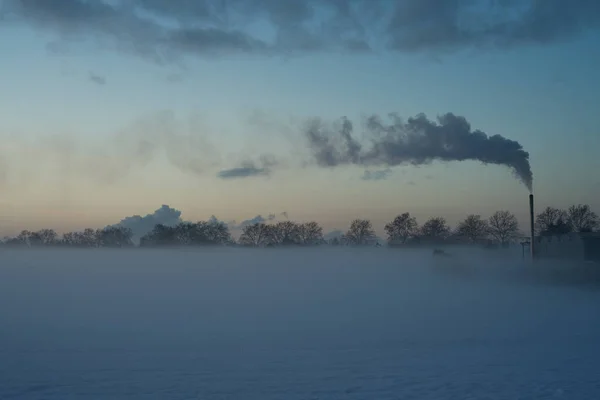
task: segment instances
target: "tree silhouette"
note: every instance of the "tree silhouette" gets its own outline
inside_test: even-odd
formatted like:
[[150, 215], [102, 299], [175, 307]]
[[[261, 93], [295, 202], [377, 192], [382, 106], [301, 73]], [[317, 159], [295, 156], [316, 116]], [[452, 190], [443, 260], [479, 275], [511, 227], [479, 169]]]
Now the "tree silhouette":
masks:
[[205, 233], [208, 243], [218, 245], [223, 245], [232, 244], [233, 240], [226, 224], [221, 222], [215, 221], [204, 222], [205, 229]]
[[107, 227], [99, 231], [97, 236], [99, 242], [102, 247], [133, 247], [134, 245], [132, 240], [133, 232], [128, 228], [114, 226], [112, 227]]
[[168, 226], [160, 224], [156, 225], [151, 232], [143, 236], [140, 240], [140, 247], [196, 246], [221, 245], [229, 244], [233, 241], [226, 225], [220, 222], [214, 221], [200, 221], [195, 223], [187, 222], [182, 222], [175, 226]]
[[357, 246], [366, 245], [376, 237], [376, 236], [371, 223], [370, 220], [358, 219], [352, 221], [349, 229], [344, 236], [345, 241], [349, 244]]
[[43, 229], [38, 231], [33, 231], [25, 230], [21, 231], [17, 237], [5, 240], [5, 244], [12, 246], [23, 246], [34, 247], [51, 246], [57, 244], [58, 240], [57, 241], [58, 235], [54, 230], [50, 229]]
[[336, 237], [334, 237], [328, 241], [328, 244], [331, 246], [340, 246], [342, 244], [340, 238]]
[[385, 225], [385, 230], [387, 234], [389, 243], [398, 243], [405, 244], [408, 239], [414, 236], [418, 233], [418, 226], [416, 218], [410, 216], [410, 213], [406, 212], [398, 216], [391, 222]]
[[58, 236], [58, 234], [52, 229], [43, 229], [39, 231], [34, 233], [36, 237], [39, 241], [42, 246], [50, 246], [55, 244], [57, 240]]
[[183, 222], [183, 223], [176, 225], [173, 230], [175, 242], [178, 245], [183, 245], [183, 246], [195, 244], [195, 245], [203, 243], [203, 234], [202, 227], [194, 223], [188, 222]]
[[43, 240], [41, 234], [38, 232], [28, 232], [27, 239], [28, 245], [31, 247], [40, 247], [44, 245]]
[[90, 228], [86, 228], [83, 232], [68, 232], [63, 234], [61, 239], [56, 243], [61, 246], [74, 247], [99, 247], [100, 245], [98, 237], [99, 233], [99, 230], [95, 230]]
[[257, 223], [245, 226], [239, 240], [240, 244], [245, 246], [260, 247], [268, 246], [271, 242], [272, 234], [272, 230], [271, 226], [264, 223]]
[[305, 245], [315, 245], [323, 243], [323, 230], [321, 226], [316, 222], [312, 221], [310, 222], [304, 223], [299, 226], [298, 237], [300, 244]]
[[594, 211], [593, 212], [588, 204], [584, 205], [580, 204], [578, 205], [573, 205], [568, 209], [568, 213], [567, 217], [571, 230], [575, 232], [591, 232], [598, 227], [599, 223], [598, 215]]
[[290, 221], [284, 221], [271, 225], [270, 232], [271, 245], [291, 245], [298, 244], [299, 241], [300, 229], [299, 225], [294, 222]]
[[174, 246], [178, 245], [177, 238], [177, 231], [175, 227], [172, 227], [161, 224], [156, 224], [152, 231], [140, 238], [140, 247], [165, 247]]
[[421, 235], [423, 239], [431, 241], [438, 241], [446, 239], [450, 233], [450, 229], [444, 217], [432, 217], [424, 223], [421, 229]]
[[552, 207], [548, 207], [536, 216], [535, 227], [537, 234], [544, 236], [569, 233], [570, 229], [568, 225], [568, 215], [566, 211]]
[[30, 244], [29, 238], [31, 237], [32, 232], [28, 230], [22, 230], [16, 238], [18, 242], [22, 243], [24, 245], [29, 246]]
[[505, 245], [512, 239], [518, 236], [519, 230], [518, 221], [514, 214], [513, 214], [508, 211], [496, 211], [489, 219], [489, 233], [498, 241], [502, 244]]
[[99, 233], [98, 231], [90, 228], [87, 228], [82, 232], [78, 234], [78, 240], [80, 244], [84, 247], [99, 247], [99, 238], [98, 240]]
[[[325, 241], [322, 227], [316, 222], [297, 223], [292, 221], [285, 221], [272, 224], [258, 223], [244, 227], [238, 243], [245, 246], [263, 247], [292, 245], [309, 246], [323, 244], [336, 245], [365, 245], [371, 243], [376, 237], [371, 221], [363, 219], [353, 220], [348, 230], [343, 236]], [[86, 229], [81, 232], [67, 232], [59, 236], [53, 229], [43, 229], [36, 231], [24, 230], [14, 237], [5, 237], [0, 244], [7, 247], [37, 247], [58, 246], [84, 248], [107, 247], [133, 247], [131, 230], [116, 224], [102, 229]], [[208, 221], [190, 222], [182, 222], [175, 226], [157, 225], [140, 239], [140, 247], [193, 246], [226, 245], [235, 243], [226, 224], [213, 218]], [[580, 204], [569, 207], [568, 211], [550, 207], [545, 208], [537, 217], [536, 224], [538, 233], [545, 235], [560, 235], [571, 232], [590, 232], [600, 227], [600, 217], [587, 205]], [[518, 222], [515, 216], [507, 211], [497, 211], [486, 221], [479, 215], [468, 215], [457, 227], [455, 233], [475, 243], [489, 235], [504, 245], [519, 235]], [[430, 218], [419, 230], [415, 219], [408, 212], [399, 215], [384, 226], [389, 244], [404, 244], [412, 237], [433, 241], [445, 240], [451, 231], [443, 217]]]
[[464, 237], [468, 238], [472, 242], [477, 242], [487, 236], [489, 232], [489, 226], [487, 222], [479, 215], [475, 215], [471, 214], [466, 217], [464, 221], [460, 222], [457, 228], [457, 234]]

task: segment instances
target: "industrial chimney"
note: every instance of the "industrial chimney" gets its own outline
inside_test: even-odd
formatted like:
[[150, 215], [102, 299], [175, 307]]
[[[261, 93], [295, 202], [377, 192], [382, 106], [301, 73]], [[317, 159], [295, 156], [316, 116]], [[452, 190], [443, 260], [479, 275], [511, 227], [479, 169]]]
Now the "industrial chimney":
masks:
[[535, 220], [534, 213], [534, 198], [533, 194], [530, 194], [529, 197], [530, 219], [530, 243], [531, 259], [533, 260], [535, 257], [535, 233], [534, 224]]

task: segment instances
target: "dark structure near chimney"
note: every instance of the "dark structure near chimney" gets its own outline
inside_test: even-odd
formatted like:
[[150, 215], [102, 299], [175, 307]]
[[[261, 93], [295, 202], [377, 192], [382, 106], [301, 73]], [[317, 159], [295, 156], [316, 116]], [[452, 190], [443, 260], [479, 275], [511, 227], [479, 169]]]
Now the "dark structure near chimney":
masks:
[[530, 193], [529, 197], [530, 219], [530, 248], [531, 256], [532, 260], [535, 259], [535, 231], [534, 226], [535, 222], [534, 211], [534, 195]]

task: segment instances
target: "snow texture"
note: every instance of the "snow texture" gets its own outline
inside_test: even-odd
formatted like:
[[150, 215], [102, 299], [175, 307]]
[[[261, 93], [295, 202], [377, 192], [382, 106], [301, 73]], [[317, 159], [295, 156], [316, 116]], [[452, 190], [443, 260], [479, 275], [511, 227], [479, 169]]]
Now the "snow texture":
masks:
[[599, 284], [580, 267], [565, 264], [528, 266], [516, 257], [464, 251], [456, 256], [437, 260], [429, 250], [355, 249], [328, 249], [264, 250], [228, 249], [178, 250], [0, 251], [0, 399], [233, 399], [248, 400], [363, 399], [368, 400], [409, 399], [503, 399], [600, 399], [600, 353]]

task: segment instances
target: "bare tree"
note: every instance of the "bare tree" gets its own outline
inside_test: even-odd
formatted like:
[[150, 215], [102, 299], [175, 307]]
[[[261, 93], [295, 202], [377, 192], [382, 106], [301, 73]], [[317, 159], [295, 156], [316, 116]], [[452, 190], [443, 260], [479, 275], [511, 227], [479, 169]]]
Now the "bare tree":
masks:
[[317, 222], [311, 221], [312, 222], [302, 223], [299, 227], [298, 235], [300, 243], [304, 245], [315, 245], [319, 244], [323, 242], [323, 230], [321, 226]]
[[184, 246], [200, 246], [223, 245], [232, 243], [231, 235], [227, 226], [222, 222], [212, 221], [200, 221], [195, 223], [187, 222], [182, 222], [175, 226], [167, 226], [160, 224], [156, 225], [152, 231], [145, 235], [140, 240], [140, 247], [147, 247]]
[[29, 232], [29, 241], [31, 246], [51, 246], [56, 244], [58, 235], [54, 230], [50, 229], [43, 229], [36, 232]]
[[400, 243], [404, 244], [410, 238], [417, 234], [418, 230], [418, 226], [416, 218], [410, 216], [410, 213], [404, 213], [399, 215], [391, 222], [385, 225], [385, 230], [388, 236], [388, 243]]
[[489, 226], [487, 221], [483, 220], [480, 215], [468, 215], [465, 220], [459, 223], [457, 230], [458, 235], [468, 238], [472, 242], [476, 242], [484, 238], [488, 235], [489, 231]]
[[19, 243], [26, 246], [30, 246], [30, 242], [29, 240], [32, 233], [32, 232], [28, 230], [24, 230], [19, 233], [15, 239], [14, 244], [14, 245], [18, 245], [16, 244]]
[[161, 224], [157, 224], [150, 232], [140, 238], [140, 247], [151, 247], [156, 246], [160, 247], [171, 246], [175, 246], [179, 243], [177, 241], [179, 233], [175, 227], [169, 226]]
[[489, 233], [498, 241], [502, 244], [505, 245], [512, 239], [518, 236], [519, 230], [518, 220], [517, 220], [516, 216], [508, 211], [496, 211], [489, 219]]
[[58, 235], [54, 230], [50, 229], [44, 229], [34, 232], [27, 230], [23, 230], [15, 239], [11, 244], [16, 245], [14, 244], [20, 243], [20, 244], [32, 247], [49, 246], [56, 244]]
[[424, 223], [421, 229], [421, 236], [425, 239], [434, 241], [446, 239], [450, 233], [450, 228], [447, 224], [445, 218], [441, 217], [432, 217]]
[[365, 245], [375, 238], [376, 236], [371, 223], [370, 220], [356, 219], [351, 224], [349, 229], [344, 236], [347, 243], [353, 245]]
[[299, 225], [294, 222], [290, 221], [282, 221], [271, 226], [271, 240], [273, 245], [291, 245], [299, 243], [299, 233], [300, 229]]
[[99, 230], [97, 233], [98, 240], [102, 247], [133, 247], [133, 240], [132, 242], [133, 233], [131, 229], [123, 227], [117, 226], [112, 226]]
[[184, 222], [175, 226], [172, 231], [173, 235], [172, 241], [174, 241], [177, 245], [182, 246], [190, 245], [195, 244], [202, 244], [204, 237], [202, 227], [197, 224], [189, 222]]
[[78, 235], [79, 240], [80, 244], [84, 247], [97, 247], [101, 244], [99, 244], [98, 232], [95, 230], [90, 228], [86, 228], [83, 232]]
[[219, 245], [227, 245], [233, 242], [229, 229], [225, 223], [221, 222], [214, 221], [210, 221], [205, 223], [205, 235], [207, 240], [210, 244]]
[[271, 226], [263, 223], [256, 223], [254, 224], [245, 226], [239, 240], [240, 244], [247, 246], [260, 247], [269, 245], [271, 242], [272, 230]]
[[566, 211], [552, 207], [548, 207], [536, 216], [535, 227], [537, 233], [542, 236], [561, 234], [569, 233], [570, 229], [568, 222], [568, 215]]
[[599, 224], [598, 216], [595, 212], [591, 210], [590, 206], [586, 204], [587, 205], [578, 204], [580, 205], [572, 205], [568, 210], [568, 222], [573, 232], [590, 232], [597, 228]]

